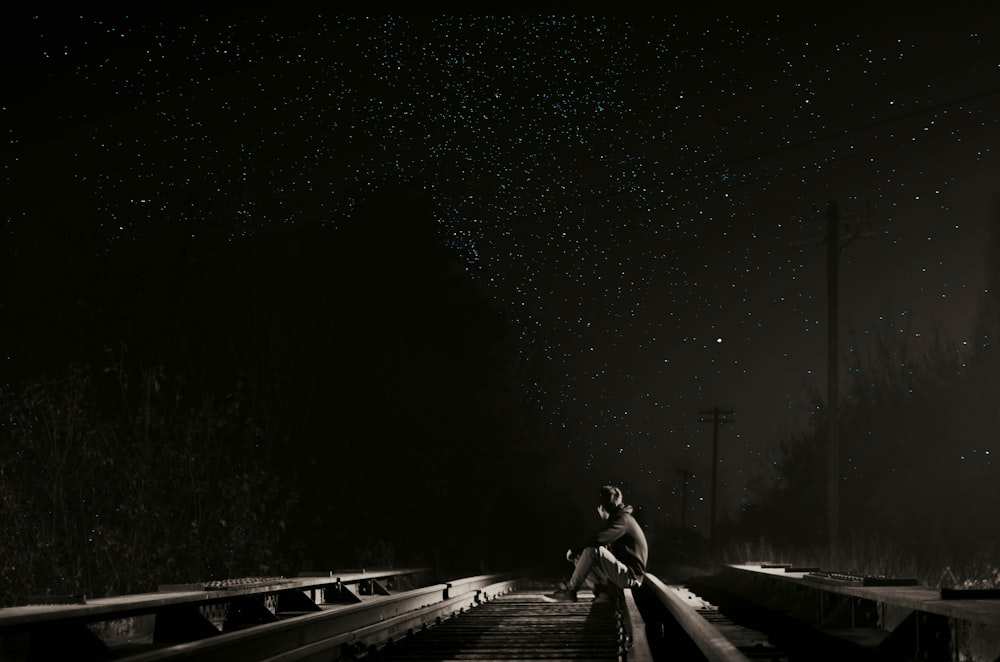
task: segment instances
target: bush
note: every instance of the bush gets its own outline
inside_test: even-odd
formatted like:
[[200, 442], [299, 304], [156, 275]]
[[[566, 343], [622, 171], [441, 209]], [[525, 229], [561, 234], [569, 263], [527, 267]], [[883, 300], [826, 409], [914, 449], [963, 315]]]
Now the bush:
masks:
[[281, 480], [270, 469], [266, 434], [245, 411], [239, 383], [221, 403], [203, 396], [195, 403], [181, 383], [173, 383], [163, 368], [149, 369], [126, 365], [127, 355], [110, 356], [106, 366], [99, 370], [77, 363], [62, 376], [0, 390], [0, 405], [5, 417], [0, 423], [0, 521], [4, 522], [0, 551], [5, 560], [0, 577], [0, 601], [9, 606], [20, 595], [63, 594], [109, 595], [154, 589], [160, 583], [187, 582], [285, 571], [289, 550], [282, 550], [284, 524], [297, 499], [293, 481]]

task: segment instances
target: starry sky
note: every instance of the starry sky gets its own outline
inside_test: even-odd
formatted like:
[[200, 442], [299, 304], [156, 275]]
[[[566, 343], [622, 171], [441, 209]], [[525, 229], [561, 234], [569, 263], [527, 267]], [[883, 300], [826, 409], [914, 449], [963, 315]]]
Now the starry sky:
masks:
[[982, 246], [986, 222], [995, 211], [1000, 105], [1000, 36], [985, 10], [814, 10], [669, 11], [657, 16], [525, 12], [502, 16], [387, 13], [368, 18], [266, 3], [185, 9], [153, 2], [137, 10], [110, 4], [95, 10], [35, 9], [5, 22], [5, 87], [0, 102], [4, 198], [0, 220], [10, 234], [81, 218], [101, 229], [100, 250], [127, 250], [151, 217], [192, 218], [205, 204], [222, 216], [231, 241], [264, 226], [317, 222], [335, 226], [378, 183], [400, 180], [427, 191], [442, 234], [521, 332], [522, 350], [544, 363], [545, 384], [531, 385], [573, 460], [566, 470], [596, 484], [617, 481], [670, 522], [679, 518], [679, 468], [692, 471], [693, 523], [705, 524], [712, 428], [699, 421], [699, 410], [719, 406], [736, 410], [720, 441], [721, 512], [732, 511], [746, 496], [747, 481], [767, 472], [777, 442], [808, 423], [810, 388], [825, 396], [826, 302], [824, 227], [827, 203], [836, 202], [845, 226], [865, 233], [840, 253], [841, 347], [844, 353], [888, 323], [919, 342], [938, 331], [960, 346], [968, 340], [983, 282]]

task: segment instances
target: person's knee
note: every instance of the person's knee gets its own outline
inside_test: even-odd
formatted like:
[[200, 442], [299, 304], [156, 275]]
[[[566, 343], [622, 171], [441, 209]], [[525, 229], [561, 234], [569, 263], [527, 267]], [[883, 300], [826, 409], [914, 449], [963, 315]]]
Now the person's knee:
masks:
[[595, 556], [595, 558], [599, 558], [607, 562], [614, 563], [616, 564], [618, 561], [614, 554], [610, 550], [605, 547], [595, 547], [591, 548]]

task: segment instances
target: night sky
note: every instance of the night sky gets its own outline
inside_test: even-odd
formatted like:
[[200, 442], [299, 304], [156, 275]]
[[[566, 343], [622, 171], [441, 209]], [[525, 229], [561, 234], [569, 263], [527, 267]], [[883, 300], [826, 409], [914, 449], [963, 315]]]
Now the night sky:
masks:
[[72, 216], [100, 226], [105, 250], [123, 250], [143, 235], [145, 221], [162, 215], [182, 220], [206, 204], [223, 216], [229, 241], [268, 226], [344, 222], [365, 193], [388, 181], [405, 181], [430, 195], [441, 233], [521, 332], [522, 350], [544, 361], [546, 384], [528, 385], [569, 447], [568, 473], [593, 486], [613, 481], [670, 522], [679, 517], [679, 468], [694, 472], [691, 502], [708, 497], [711, 427], [699, 421], [699, 409], [735, 408], [734, 422], [720, 433], [721, 511], [735, 510], [750, 479], [766, 474], [777, 442], [808, 424], [810, 388], [825, 397], [826, 333], [825, 247], [821, 244], [827, 202], [833, 201], [867, 233], [841, 253], [841, 350], [889, 322], [918, 342], [939, 332], [960, 344], [967, 340], [984, 285], [982, 250], [986, 221], [995, 213], [1000, 129], [1000, 43], [995, 16], [958, 9], [789, 12], [763, 9], [731, 15], [671, 10], [660, 16], [548, 16], [534, 12], [508, 17], [411, 15], [358, 18], [267, 3], [183, 11], [153, 2], [135, 14], [114, 4], [94, 10], [43, 9], [6, 21], [1, 163], [4, 192], [0, 221], [10, 236], [57, 242], [59, 220]]

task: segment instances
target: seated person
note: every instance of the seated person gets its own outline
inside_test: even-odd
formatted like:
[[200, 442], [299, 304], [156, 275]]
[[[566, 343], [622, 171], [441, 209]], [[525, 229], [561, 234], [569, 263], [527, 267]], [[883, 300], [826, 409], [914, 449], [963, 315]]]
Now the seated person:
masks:
[[578, 590], [588, 582], [593, 584], [597, 601], [610, 600], [610, 591], [621, 593], [624, 589], [641, 586], [647, 560], [647, 542], [643, 531], [632, 515], [632, 506], [624, 505], [621, 490], [614, 486], [604, 486], [599, 491], [598, 513], [604, 523], [581, 550], [567, 550], [567, 559], [574, 563], [575, 568], [571, 578], [556, 591], [545, 596], [548, 601], [576, 601]]

